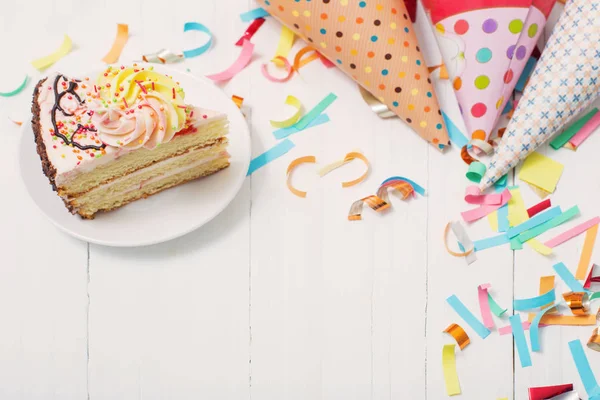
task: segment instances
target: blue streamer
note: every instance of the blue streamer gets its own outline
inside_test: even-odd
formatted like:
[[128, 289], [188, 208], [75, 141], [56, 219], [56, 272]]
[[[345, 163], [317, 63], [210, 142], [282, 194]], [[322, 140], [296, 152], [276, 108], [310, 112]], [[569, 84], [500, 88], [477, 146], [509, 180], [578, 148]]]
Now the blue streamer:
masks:
[[453, 296], [448, 297], [446, 301], [454, 310], [466, 323], [470, 325], [473, 330], [483, 339], [484, 339], [491, 333], [466, 307], [457, 297], [456, 295], [451, 295]]
[[280, 157], [285, 154], [294, 147], [294, 143], [287, 139], [280, 142], [265, 152], [255, 158], [250, 162], [249, 169], [246, 176], [252, 175], [251, 174], [268, 163]]
[[381, 186], [388, 182], [392, 180], [403, 180], [407, 182], [412, 185], [415, 191], [424, 197], [426, 192], [424, 188], [419, 185], [415, 182], [407, 178], [399, 176], [394, 176], [389, 178], [382, 182], [380, 186]]
[[527, 80], [533, 71], [538, 60], [534, 57], [530, 57], [527, 62], [516, 85], [515, 86], [515, 90], [516, 90], [522, 93], [524, 91], [526, 84]]
[[497, 192], [502, 192], [505, 187], [506, 189], [507, 183], [507, 174], [504, 175], [494, 183], [494, 187], [495, 187]]
[[539, 214], [516, 226], [509, 229], [507, 234], [509, 238], [513, 238], [523, 232], [539, 225], [561, 214], [561, 210], [560, 206], [556, 206]]
[[297, 127], [293, 126], [285, 128], [281, 128], [274, 131], [273, 134], [276, 139], [282, 139], [306, 129], [323, 124], [330, 121], [330, 120], [327, 114], [321, 114], [313, 120], [303, 129], [298, 129]]
[[503, 234], [496, 236], [475, 241], [474, 242], [474, 247], [475, 251], [479, 251], [504, 244], [508, 243], [509, 240], [506, 234]]
[[203, 45], [194, 49], [188, 50], [184, 50], [183, 53], [185, 58], [190, 58], [198, 56], [206, 52], [211, 47], [213, 39], [213, 35], [207, 27], [200, 23], [196, 22], [186, 22], [184, 25], [184, 32], [192, 30], [199, 31], [207, 34], [209, 37], [208, 41]]
[[468, 139], [465, 136], [456, 126], [443, 110], [442, 115], [446, 125], [449, 137], [451, 142], [455, 144], [460, 148], [461, 148], [469, 143]]
[[560, 262], [553, 266], [555, 271], [573, 292], [590, 292], [585, 289], [580, 282], [576, 280], [572, 273], [568, 270], [564, 263]]
[[513, 108], [513, 104], [512, 100], [508, 100], [506, 104], [504, 109], [503, 110], [501, 115], [504, 115], [509, 113], [512, 109]]
[[240, 17], [243, 22], [250, 22], [258, 18], [262, 18], [267, 17], [270, 15], [267, 11], [262, 8], [257, 8], [244, 13], [240, 14]]
[[497, 210], [498, 226], [498, 231], [501, 232], [506, 232], [509, 230], [508, 211], [508, 204], [505, 204]]
[[590, 397], [590, 399], [597, 399], [600, 393], [600, 389], [598, 386], [597, 382], [584, 351], [580, 340], [574, 340], [568, 343], [574, 361], [580, 377], [587, 393]]
[[540, 352], [539, 333], [539, 324], [543, 316], [550, 310], [551, 310], [563, 302], [558, 302], [557, 304], [548, 307], [537, 313], [535, 317], [532, 321], [529, 329], [530, 333], [530, 337], [531, 347], [533, 352]]
[[521, 317], [518, 313], [517, 315], [512, 315], [509, 319], [511, 326], [512, 332], [519, 356], [521, 367], [528, 367], [532, 365], [531, 359], [525, 336], [521, 321]]
[[541, 295], [532, 298], [522, 299], [515, 299], [513, 303], [513, 307], [515, 311], [523, 311], [532, 309], [544, 306], [544, 305], [549, 304], [555, 301], [556, 297], [555, 292], [555, 288]]

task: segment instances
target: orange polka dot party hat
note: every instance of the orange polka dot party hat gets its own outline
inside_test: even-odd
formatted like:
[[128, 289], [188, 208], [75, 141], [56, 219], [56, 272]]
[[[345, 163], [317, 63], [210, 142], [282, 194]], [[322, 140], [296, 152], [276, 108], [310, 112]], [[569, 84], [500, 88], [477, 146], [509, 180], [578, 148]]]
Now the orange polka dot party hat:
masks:
[[437, 0], [423, 0], [423, 4], [432, 22], [443, 60], [454, 88], [468, 134], [474, 146], [489, 139], [534, 49], [556, 0], [463, 0], [459, 1]]
[[442, 150], [450, 144], [446, 128], [434, 89], [405, 2], [400, 0], [257, 0], [267, 12], [292, 30], [387, 106], [417, 133], [437, 148]]

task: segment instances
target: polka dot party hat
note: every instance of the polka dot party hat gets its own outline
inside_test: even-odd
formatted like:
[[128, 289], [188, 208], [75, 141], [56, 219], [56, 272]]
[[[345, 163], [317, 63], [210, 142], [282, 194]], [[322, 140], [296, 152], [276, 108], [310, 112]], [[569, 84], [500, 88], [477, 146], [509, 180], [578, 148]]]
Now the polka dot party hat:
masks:
[[267, 11], [315, 48], [391, 109], [422, 137], [439, 149], [443, 149], [450, 144], [438, 102], [406, 6], [402, 0], [257, 0]]
[[469, 136], [473, 139], [484, 141], [488, 139], [505, 107], [524, 68], [542, 32], [548, 17], [556, 0], [423, 0], [423, 4], [431, 19], [441, 52], [456, 94]]
[[481, 190], [489, 187], [585, 110], [600, 96], [600, 50], [597, 45], [600, 41], [600, 0], [572, 0], [567, 2], [565, 8], [550, 37], [509, 124], [488, 165], [487, 170], [480, 183]]

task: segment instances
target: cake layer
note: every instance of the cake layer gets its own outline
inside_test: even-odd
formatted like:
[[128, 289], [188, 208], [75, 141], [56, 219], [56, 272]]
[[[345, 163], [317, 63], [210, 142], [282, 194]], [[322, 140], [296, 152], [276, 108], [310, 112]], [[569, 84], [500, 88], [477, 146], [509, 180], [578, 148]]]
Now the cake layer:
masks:
[[178, 169], [174, 174], [167, 173], [158, 176], [149, 181], [145, 184], [134, 187], [128, 187], [119, 192], [115, 191], [111, 196], [95, 196], [75, 210], [78, 214], [87, 219], [92, 219], [99, 212], [109, 211], [118, 208], [136, 200], [148, 197], [161, 191], [193, 180], [213, 174], [229, 166], [229, 162], [227, 157], [220, 157], [200, 164]]
[[59, 195], [71, 197], [79, 195], [113, 179], [121, 177], [161, 161], [184, 153], [188, 151], [227, 142], [223, 135], [227, 133], [227, 127], [228, 123], [226, 119], [220, 119], [202, 127], [201, 135], [193, 133], [175, 136], [171, 141], [151, 150], [142, 148], [137, 150], [125, 153], [109, 162], [97, 166], [91, 171], [84, 173], [75, 173], [71, 176], [63, 176], [63, 180], [57, 180], [57, 184]]

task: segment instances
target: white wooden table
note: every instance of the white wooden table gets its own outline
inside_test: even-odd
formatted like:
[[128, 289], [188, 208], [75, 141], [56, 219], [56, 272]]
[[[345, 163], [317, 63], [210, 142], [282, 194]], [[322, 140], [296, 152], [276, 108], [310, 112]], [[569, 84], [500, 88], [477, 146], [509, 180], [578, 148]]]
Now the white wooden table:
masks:
[[[31, 86], [18, 97], [0, 100], [0, 178], [3, 183], [0, 199], [0, 321], [0, 398], [5, 399], [389, 399], [446, 399], [441, 366], [441, 348], [453, 340], [441, 332], [451, 322], [463, 323], [444, 301], [454, 293], [478, 316], [477, 284], [492, 283], [495, 300], [509, 308], [513, 299], [537, 295], [540, 276], [553, 274], [551, 264], [562, 260], [574, 271], [583, 241], [582, 236], [558, 248], [550, 260], [527, 248], [514, 254], [506, 246], [481, 252], [473, 266], [446, 254], [441, 239], [444, 225], [467, 207], [462, 198], [465, 168], [456, 149], [440, 154], [397, 120], [379, 120], [364, 104], [354, 83], [339, 71], [313, 63], [287, 84], [270, 83], [260, 73], [260, 65], [273, 55], [281, 26], [270, 19], [253, 38], [257, 50], [253, 64], [223, 87], [226, 93], [245, 97], [255, 156], [275, 143], [268, 120], [285, 116], [284, 98], [292, 93], [310, 107], [331, 91], [340, 97], [328, 111], [332, 121], [295, 136], [296, 149], [248, 178], [237, 198], [221, 215], [200, 230], [165, 244], [139, 249], [115, 249], [83, 243], [58, 231], [36, 208], [21, 184], [16, 164], [20, 129], [7, 119], [28, 119]], [[129, 23], [131, 36], [120, 61], [129, 62], [159, 48], [191, 45], [197, 37], [182, 35], [183, 23], [194, 19], [211, 27], [217, 40], [209, 53], [174, 66], [201, 75], [222, 70], [236, 58], [240, 48], [232, 46], [246, 28], [237, 15], [255, 7], [252, 0], [182, 0], [166, 2], [147, 0], [41, 0], [4, 2], [0, 16], [0, 47], [3, 56], [0, 90], [9, 89], [26, 73], [39, 78], [28, 62], [56, 47], [67, 32], [77, 48], [51, 68], [75, 75], [99, 67], [114, 38], [117, 22]], [[494, 333], [483, 341], [469, 329], [472, 345], [456, 356], [463, 399], [527, 399], [527, 387], [573, 382], [581, 394], [585, 394], [566, 343], [575, 338], [587, 341], [592, 327], [550, 327], [541, 330], [542, 352], [533, 354], [533, 367], [522, 369], [513, 350], [512, 336]], [[552, 201], [565, 207], [579, 204], [584, 218], [597, 215], [600, 174], [597, 155], [600, 137], [596, 134], [578, 152], [542, 150], [567, 166]], [[291, 159], [311, 153], [325, 164], [358, 147], [374, 164], [368, 182], [343, 190], [339, 181], [355, 176], [362, 165], [351, 165], [322, 179], [310, 174], [296, 174], [297, 185], [310, 190], [306, 200], [293, 196], [284, 185], [285, 168]], [[407, 176], [429, 189], [427, 197], [405, 202], [393, 198], [393, 210], [384, 217], [365, 209], [363, 222], [348, 223], [347, 212], [352, 201], [373, 192], [382, 180], [393, 175]], [[472, 239], [493, 235], [485, 220], [468, 227]], [[528, 207], [540, 200], [524, 184], [520, 185]], [[600, 355], [585, 349], [594, 370], [600, 374]], [[453, 97], [447, 88], [438, 90], [445, 103]], [[558, 279], [558, 293], [567, 289]]]

